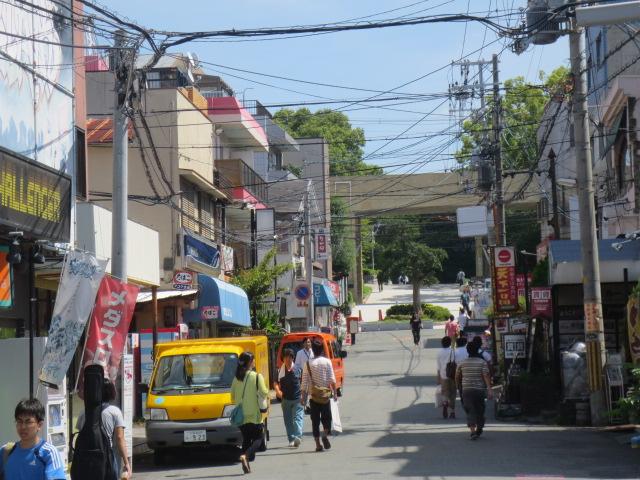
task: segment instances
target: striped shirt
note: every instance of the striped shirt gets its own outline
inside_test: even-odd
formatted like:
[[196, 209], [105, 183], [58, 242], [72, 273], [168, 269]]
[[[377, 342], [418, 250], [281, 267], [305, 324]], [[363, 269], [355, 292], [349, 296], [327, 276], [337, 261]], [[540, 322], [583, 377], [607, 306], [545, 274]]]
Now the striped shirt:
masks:
[[475, 357], [469, 357], [458, 364], [456, 374], [456, 384], [461, 385], [463, 390], [486, 390], [486, 384], [484, 380], [484, 375], [489, 375], [489, 368], [487, 363], [483, 358]]
[[313, 384], [317, 387], [330, 387], [331, 383], [335, 384], [336, 380], [331, 361], [325, 357], [321, 356], [309, 360], [305, 365], [302, 371], [302, 384], [301, 388], [302, 392], [308, 394], [311, 390], [311, 380], [309, 374], [309, 367], [310, 367], [313, 379]]

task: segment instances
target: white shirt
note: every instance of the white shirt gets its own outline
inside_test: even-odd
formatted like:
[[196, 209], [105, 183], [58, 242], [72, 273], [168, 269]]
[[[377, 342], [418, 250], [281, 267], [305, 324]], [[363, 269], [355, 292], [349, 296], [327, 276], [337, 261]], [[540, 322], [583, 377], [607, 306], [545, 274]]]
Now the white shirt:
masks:
[[[328, 358], [321, 356], [308, 362], [308, 366], [303, 369], [301, 387], [302, 392], [310, 392], [312, 383], [317, 387], [329, 387], [331, 383], [335, 383], [336, 381], [332, 363]], [[309, 366], [313, 377], [313, 381], [309, 376]]]
[[447, 347], [448, 348], [442, 348], [438, 354], [437, 358], [438, 372], [439, 377], [443, 380], [448, 378], [446, 374], [446, 365], [451, 361], [455, 361], [455, 354], [451, 348]]
[[308, 351], [303, 348], [297, 352], [294, 364], [301, 372], [308, 360], [315, 358], [313, 352], [310, 348]]
[[457, 347], [455, 350], [455, 360], [457, 364], [461, 363], [464, 360], [468, 358], [468, 353], [466, 349], [466, 346], [462, 347]]
[[466, 326], [467, 322], [469, 318], [466, 314], [467, 313], [462, 313], [458, 315], [457, 320], [461, 330], [464, 330]]

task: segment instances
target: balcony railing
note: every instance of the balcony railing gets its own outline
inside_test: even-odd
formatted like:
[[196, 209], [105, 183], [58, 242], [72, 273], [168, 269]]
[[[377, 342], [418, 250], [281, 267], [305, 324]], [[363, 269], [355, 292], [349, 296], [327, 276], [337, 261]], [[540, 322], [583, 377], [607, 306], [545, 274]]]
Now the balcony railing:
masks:
[[259, 101], [255, 100], [246, 100], [242, 102], [243, 108], [249, 112], [253, 117], [260, 116], [265, 116], [271, 119], [273, 118], [271, 113], [269, 112], [267, 108], [262, 105]]
[[228, 192], [232, 195], [235, 188], [242, 188], [246, 190], [260, 201], [264, 203], [268, 203], [268, 192], [267, 183], [260, 175], [247, 165], [240, 159], [226, 159], [222, 160], [216, 160], [217, 169], [214, 175], [214, 183], [218, 186], [215, 182], [218, 182], [220, 188]]

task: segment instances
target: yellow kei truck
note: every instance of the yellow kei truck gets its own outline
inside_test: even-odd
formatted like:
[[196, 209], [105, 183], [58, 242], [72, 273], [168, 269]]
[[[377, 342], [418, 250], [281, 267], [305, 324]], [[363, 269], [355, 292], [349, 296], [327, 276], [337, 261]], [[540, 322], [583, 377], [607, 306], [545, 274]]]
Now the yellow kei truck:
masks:
[[[239, 446], [242, 442], [242, 436], [238, 428], [231, 425], [228, 417], [234, 406], [231, 402], [230, 386], [235, 374], [239, 355], [246, 350], [254, 354], [256, 371], [262, 374], [267, 382], [269, 374], [267, 337], [263, 336], [249, 337], [209, 338], [156, 344], [154, 368], [149, 386], [146, 404], [150, 417], [146, 424], [147, 445], [154, 450], [155, 463], [162, 463], [166, 450], [173, 449], [215, 446]], [[265, 427], [264, 450], [268, 439], [267, 413], [264, 418]]]

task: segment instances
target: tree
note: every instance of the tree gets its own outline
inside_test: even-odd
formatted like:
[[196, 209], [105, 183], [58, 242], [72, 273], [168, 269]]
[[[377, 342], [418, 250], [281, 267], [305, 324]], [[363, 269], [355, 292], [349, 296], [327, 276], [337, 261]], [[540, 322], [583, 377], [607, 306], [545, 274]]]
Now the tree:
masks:
[[334, 274], [341, 276], [346, 276], [350, 275], [355, 259], [355, 243], [354, 239], [348, 237], [349, 231], [348, 206], [341, 198], [335, 197], [331, 197], [331, 203], [330, 203], [332, 222], [331, 229], [331, 243], [333, 267]]
[[285, 273], [293, 269], [293, 264], [289, 263], [285, 264], [274, 264], [274, 259], [276, 255], [276, 249], [272, 247], [258, 265], [252, 268], [240, 271], [237, 275], [233, 277], [232, 283], [243, 289], [247, 294], [252, 314], [252, 328], [258, 328], [257, 319], [259, 307], [266, 297], [274, 293], [274, 283], [278, 279]]
[[328, 109], [322, 109], [312, 113], [308, 108], [301, 108], [297, 110], [283, 109], [275, 113], [274, 120], [284, 129], [294, 137], [321, 137], [325, 139], [329, 146], [330, 174], [335, 176], [350, 175], [360, 175], [383, 174], [382, 168], [366, 164], [363, 159], [365, 141], [364, 130], [360, 128], [353, 128], [346, 114]]
[[421, 313], [420, 287], [424, 285], [429, 285], [438, 282], [437, 274], [442, 273], [443, 263], [448, 256], [444, 249], [428, 247], [420, 238], [420, 230], [413, 218], [408, 218], [391, 221], [387, 221], [382, 225], [380, 233], [382, 249], [380, 260], [376, 265], [386, 278], [396, 278], [402, 275], [407, 275], [413, 287], [413, 301], [414, 311]]
[[[564, 91], [569, 75], [569, 69], [563, 66], [556, 69], [548, 76], [540, 71], [540, 79], [544, 85], [531, 85], [526, 83], [524, 77], [515, 77], [504, 82], [504, 94], [502, 99], [503, 125], [501, 140], [503, 167], [507, 169], [526, 169], [533, 168], [538, 162], [538, 143], [536, 134], [547, 103], [551, 96]], [[489, 146], [491, 135], [492, 115], [494, 103], [492, 97], [487, 97], [487, 107], [485, 111], [463, 123], [462, 147], [456, 153], [457, 161], [464, 165], [468, 164], [475, 149], [480, 150]]]

